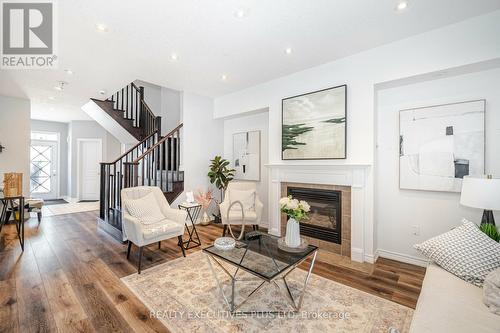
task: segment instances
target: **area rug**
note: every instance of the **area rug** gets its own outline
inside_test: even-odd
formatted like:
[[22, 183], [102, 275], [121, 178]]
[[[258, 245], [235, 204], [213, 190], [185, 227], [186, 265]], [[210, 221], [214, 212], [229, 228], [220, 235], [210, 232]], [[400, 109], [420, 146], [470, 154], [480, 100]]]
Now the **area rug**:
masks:
[[[239, 310], [244, 311], [260, 311], [264, 310], [285, 311], [280, 314], [272, 313], [241, 316], [233, 316], [228, 312], [211, 271], [205, 254], [199, 251], [184, 258], [180, 258], [145, 270], [140, 275], [134, 274], [121, 279], [145, 305], [150, 311], [149, 316], [157, 318], [172, 332], [313, 332], [408, 332], [413, 313], [412, 309], [324, 278], [314, 274], [310, 278], [301, 309], [298, 313], [292, 313], [290, 305], [284, 295], [278, 288], [285, 288], [282, 284], [267, 284], [250, 298]], [[307, 272], [297, 268], [286, 278], [292, 290], [300, 290]], [[236, 288], [238, 295], [236, 303], [258, 286], [259, 281], [238, 281]], [[216, 271], [221, 280], [226, 293], [230, 295], [230, 286], [229, 279], [220, 268], [214, 265]], [[253, 278], [250, 274], [240, 271], [237, 276], [244, 279]], [[231, 273], [235, 269], [229, 265], [224, 265]]]
[[99, 201], [95, 202], [82, 202], [74, 203], [58, 204], [46, 206], [42, 207], [42, 212], [43, 216], [52, 216], [68, 214], [83, 212], [99, 210]]

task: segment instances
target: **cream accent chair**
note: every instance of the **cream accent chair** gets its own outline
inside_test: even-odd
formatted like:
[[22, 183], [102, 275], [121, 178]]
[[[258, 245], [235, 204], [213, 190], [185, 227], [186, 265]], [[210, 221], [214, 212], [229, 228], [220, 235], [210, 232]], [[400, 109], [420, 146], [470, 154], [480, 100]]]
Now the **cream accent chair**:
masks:
[[[122, 208], [122, 223], [125, 240], [128, 240], [127, 259], [129, 259], [132, 242], [139, 248], [138, 274], [141, 274], [141, 263], [143, 248], [145, 246], [158, 242], [158, 247], [161, 248], [161, 241], [176, 237], [178, 238], [178, 243], [185, 258], [185, 253], [183, 245], [182, 237], [184, 233], [185, 223], [187, 215], [186, 211], [183, 211], [171, 208], [163, 193], [159, 187], [140, 186], [138, 187], [126, 188], [121, 190]], [[127, 201], [141, 198], [152, 192], [154, 195], [158, 205], [165, 219], [153, 224], [146, 225], [142, 223], [136, 218], [130, 215], [127, 209]]]
[[[263, 205], [258, 196], [257, 191], [257, 183], [249, 181], [233, 181], [229, 183], [224, 196], [224, 201], [220, 204], [220, 208], [222, 223], [224, 225], [223, 236], [225, 236], [229, 225], [252, 225], [253, 230], [258, 230], [259, 225], [261, 222], [263, 209]], [[255, 202], [254, 209], [244, 211], [244, 219], [242, 219], [242, 206], [236, 201], [231, 201], [231, 190], [246, 191], [251, 190], [255, 191]], [[243, 229], [240, 235], [241, 237], [243, 234]]]

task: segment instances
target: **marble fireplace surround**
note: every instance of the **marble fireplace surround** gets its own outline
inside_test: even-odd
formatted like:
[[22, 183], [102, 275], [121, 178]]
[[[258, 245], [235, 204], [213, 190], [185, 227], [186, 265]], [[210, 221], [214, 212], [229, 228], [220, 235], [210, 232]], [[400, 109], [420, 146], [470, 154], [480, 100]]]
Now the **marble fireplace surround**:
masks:
[[[350, 254], [351, 260], [359, 262], [373, 262], [373, 230], [372, 207], [370, 198], [369, 173], [371, 169], [371, 165], [337, 165], [283, 164], [267, 164], [270, 177], [269, 190], [269, 233], [279, 236], [283, 235], [282, 230], [282, 216], [280, 212], [279, 203], [283, 188], [287, 185], [305, 185], [309, 184], [325, 188], [342, 188], [346, 191], [350, 187], [350, 213], [343, 210], [342, 215], [349, 216], [351, 221], [350, 228], [350, 252], [344, 248], [343, 255]], [[347, 199], [343, 191], [343, 202]]]

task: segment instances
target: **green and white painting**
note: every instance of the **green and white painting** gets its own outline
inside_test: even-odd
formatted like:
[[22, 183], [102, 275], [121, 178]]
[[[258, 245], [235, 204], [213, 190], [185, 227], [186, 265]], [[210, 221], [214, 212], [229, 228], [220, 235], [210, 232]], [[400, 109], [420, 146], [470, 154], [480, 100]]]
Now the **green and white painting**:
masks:
[[283, 99], [282, 104], [282, 160], [317, 159], [341, 159], [346, 158], [346, 94], [347, 88], [345, 84], [341, 86]]

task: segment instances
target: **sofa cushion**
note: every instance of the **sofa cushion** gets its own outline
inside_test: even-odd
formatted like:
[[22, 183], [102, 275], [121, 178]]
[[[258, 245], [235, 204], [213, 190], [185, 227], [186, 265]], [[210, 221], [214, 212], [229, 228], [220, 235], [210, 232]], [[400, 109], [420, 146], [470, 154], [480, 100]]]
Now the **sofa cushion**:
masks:
[[484, 282], [483, 289], [484, 294], [483, 298], [484, 302], [489, 308], [491, 312], [496, 314], [500, 316], [500, 268], [499, 268], [489, 273]]
[[442, 333], [446, 332], [461, 333], [479, 332], [490, 333], [496, 333], [500, 332], [500, 321], [498, 316], [490, 312], [482, 300], [483, 293], [482, 289], [464, 281], [453, 275], [435, 264], [431, 264], [427, 269], [422, 288], [411, 324], [410, 333]]
[[182, 234], [184, 226], [165, 218], [158, 222], [146, 225], [143, 226], [143, 237], [145, 240], [149, 240], [165, 236], [169, 236], [173, 237], [176, 234]]
[[462, 279], [478, 286], [482, 286], [485, 277], [492, 271], [500, 266], [500, 245], [485, 234], [473, 223], [464, 219], [462, 225], [450, 231], [430, 239], [420, 244], [415, 245], [416, 249], [422, 252], [422, 254], [434, 261], [440, 266], [450, 272]]
[[146, 225], [153, 224], [165, 219], [157, 202], [154, 194], [151, 192], [140, 198], [136, 199], [129, 199], [125, 201], [125, 205], [130, 215], [138, 219], [142, 223]]

